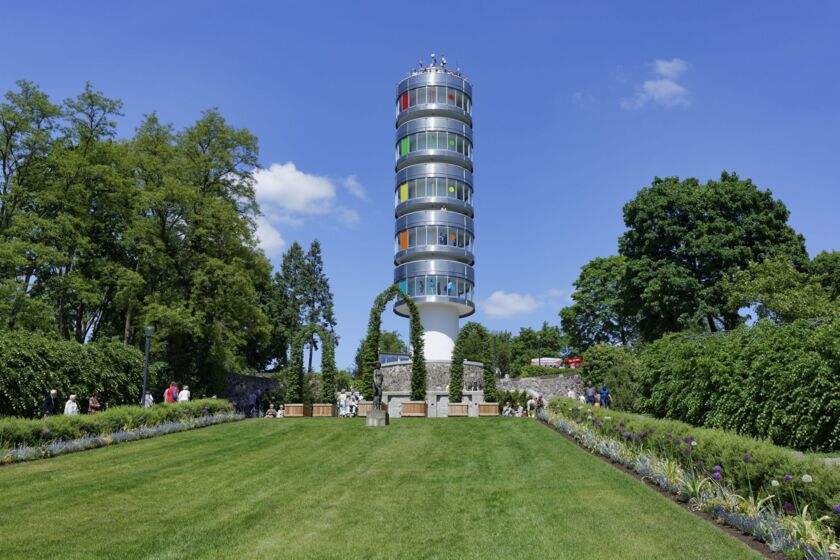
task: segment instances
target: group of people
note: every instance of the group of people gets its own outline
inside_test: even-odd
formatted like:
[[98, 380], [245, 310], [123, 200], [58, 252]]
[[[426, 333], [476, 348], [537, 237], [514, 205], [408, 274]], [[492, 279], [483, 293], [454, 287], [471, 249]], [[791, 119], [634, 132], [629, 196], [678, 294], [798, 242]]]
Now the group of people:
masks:
[[524, 407], [517, 401], [514, 406], [511, 406], [511, 402], [507, 401], [502, 411], [502, 416], [521, 417], [534, 417], [539, 412], [545, 408], [546, 403], [542, 395], [538, 395], [536, 398], [530, 397], [527, 401], [525, 407]]
[[569, 389], [566, 397], [577, 400], [582, 404], [587, 404], [599, 408], [612, 408], [612, 397], [606, 384], [602, 384], [600, 391], [593, 385], [592, 381], [588, 381], [586, 386], [581, 394], [577, 395], [573, 388]]
[[283, 418], [285, 414], [285, 410], [284, 405], [280, 405], [280, 407], [275, 410], [275, 403], [269, 403], [269, 406], [263, 418]]
[[[59, 415], [60, 405], [57, 398], [58, 393], [56, 389], [52, 389], [46, 397], [43, 404], [42, 411], [44, 417]], [[63, 414], [68, 416], [79, 415], [81, 411], [79, 404], [77, 394], [70, 394], [64, 405]], [[95, 392], [90, 397], [88, 401], [88, 414], [94, 414], [100, 411], [101, 407], [99, 400], [99, 393]]]
[[338, 395], [338, 413], [339, 417], [353, 417], [358, 416], [359, 405], [361, 398], [358, 391], [352, 391], [348, 393], [343, 388]]
[[[178, 383], [172, 382], [163, 395], [163, 402], [168, 403], [181, 403], [190, 401], [191, 395], [188, 384], [179, 389]], [[45, 398], [42, 409], [43, 417], [60, 415], [60, 405], [57, 397], [58, 393], [57, 389], [52, 389]], [[69, 416], [78, 415], [82, 412], [77, 394], [70, 394], [64, 405], [63, 414]], [[99, 400], [99, 392], [95, 391], [88, 399], [88, 414], [94, 414], [100, 411], [102, 407]], [[149, 408], [154, 405], [154, 400], [150, 391], [147, 390], [144, 395], [142, 407]]]

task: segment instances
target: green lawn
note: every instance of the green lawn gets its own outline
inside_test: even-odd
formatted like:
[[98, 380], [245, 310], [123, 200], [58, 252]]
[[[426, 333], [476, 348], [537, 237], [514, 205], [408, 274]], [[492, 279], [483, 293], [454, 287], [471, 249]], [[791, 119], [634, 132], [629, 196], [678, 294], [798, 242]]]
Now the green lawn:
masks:
[[0, 555], [4, 558], [306, 558], [350, 560], [360, 558], [474, 558], [733, 559], [761, 557], [733, 538], [668, 501], [639, 482], [582, 451], [531, 419], [469, 419], [395, 420], [387, 429], [366, 429], [362, 420], [322, 419], [245, 421], [101, 449], [49, 460], [0, 468]]

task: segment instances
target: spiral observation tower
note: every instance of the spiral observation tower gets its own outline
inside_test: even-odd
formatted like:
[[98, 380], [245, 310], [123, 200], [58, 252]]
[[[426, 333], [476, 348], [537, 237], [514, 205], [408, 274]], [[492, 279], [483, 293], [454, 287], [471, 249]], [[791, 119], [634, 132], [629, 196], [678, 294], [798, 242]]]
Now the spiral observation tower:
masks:
[[[459, 328], [459, 319], [474, 314], [474, 250], [472, 92], [472, 84], [461, 75], [446, 68], [444, 58], [439, 65], [432, 54], [431, 66], [414, 71], [398, 84], [396, 92], [395, 237], [394, 282], [418, 304], [424, 329], [424, 353], [427, 360], [450, 361]], [[394, 308], [396, 315], [409, 316], [407, 305], [398, 301]]]

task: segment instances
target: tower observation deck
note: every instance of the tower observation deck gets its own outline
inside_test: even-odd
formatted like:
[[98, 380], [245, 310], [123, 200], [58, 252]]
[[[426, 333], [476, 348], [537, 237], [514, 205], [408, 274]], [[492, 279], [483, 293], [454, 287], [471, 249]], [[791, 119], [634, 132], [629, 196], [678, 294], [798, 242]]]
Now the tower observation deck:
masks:
[[[395, 237], [394, 282], [418, 304], [424, 328], [424, 346], [426, 360], [450, 360], [459, 325], [459, 318], [474, 314], [474, 242], [473, 179], [472, 84], [459, 73], [435, 65], [434, 59], [430, 67], [411, 74], [398, 84], [396, 93]], [[400, 316], [408, 316], [407, 305], [398, 301], [393, 310]]]

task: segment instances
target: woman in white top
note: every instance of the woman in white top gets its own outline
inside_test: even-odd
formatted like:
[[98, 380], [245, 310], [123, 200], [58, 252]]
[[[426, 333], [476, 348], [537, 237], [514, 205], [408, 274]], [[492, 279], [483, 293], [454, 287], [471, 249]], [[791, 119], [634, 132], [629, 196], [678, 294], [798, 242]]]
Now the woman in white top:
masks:
[[76, 401], [77, 397], [75, 394], [71, 394], [68, 400], [65, 405], [64, 412], [65, 415], [79, 415], [79, 409], [78, 405]]
[[190, 398], [190, 393], [188, 385], [184, 385], [182, 390], [178, 393], [178, 402], [188, 402]]

